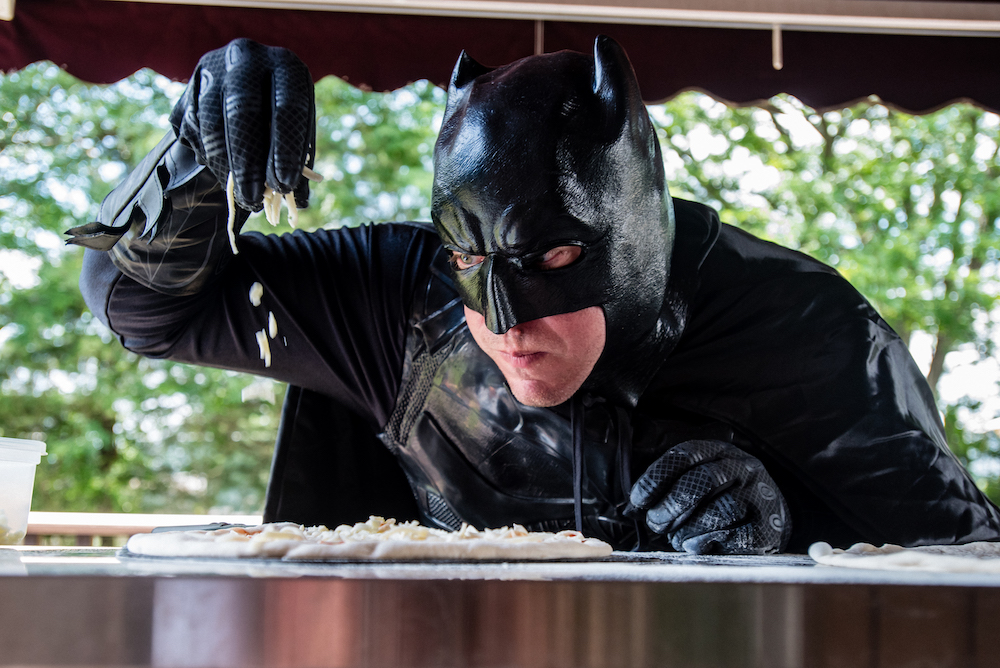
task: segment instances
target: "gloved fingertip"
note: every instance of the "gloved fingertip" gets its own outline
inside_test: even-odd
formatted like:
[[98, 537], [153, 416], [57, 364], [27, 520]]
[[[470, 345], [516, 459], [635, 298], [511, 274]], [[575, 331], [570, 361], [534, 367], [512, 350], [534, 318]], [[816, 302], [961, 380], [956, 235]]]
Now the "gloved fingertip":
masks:
[[246, 180], [240, 181], [238, 178], [235, 185], [236, 197], [242, 208], [253, 211], [260, 211], [263, 207], [263, 202], [265, 189], [265, 185], [262, 181], [251, 176]]
[[672, 518], [664, 520], [662, 520], [654, 515], [652, 516], [647, 512], [645, 519], [646, 524], [649, 529], [658, 534], [663, 534], [671, 523]]
[[633, 485], [629, 495], [629, 503], [642, 510], [647, 510], [659, 501], [675, 481], [672, 477], [658, 477], [655, 472], [646, 471]]
[[700, 555], [719, 554], [723, 552], [722, 547], [725, 544], [727, 531], [715, 531], [689, 538], [680, 542], [680, 545], [674, 545], [675, 549], [686, 552], [690, 554]]
[[664, 499], [646, 512], [646, 524], [657, 533], [670, 534], [680, 531], [682, 535], [691, 535], [691, 531], [686, 531], [685, 528], [691, 518], [701, 506], [695, 505], [684, 505], [670, 502], [670, 499]]
[[263, 198], [262, 194], [258, 199], [252, 199], [242, 196], [238, 190], [234, 194], [234, 199], [237, 206], [246, 211], [251, 212], [260, 212], [263, 208]]

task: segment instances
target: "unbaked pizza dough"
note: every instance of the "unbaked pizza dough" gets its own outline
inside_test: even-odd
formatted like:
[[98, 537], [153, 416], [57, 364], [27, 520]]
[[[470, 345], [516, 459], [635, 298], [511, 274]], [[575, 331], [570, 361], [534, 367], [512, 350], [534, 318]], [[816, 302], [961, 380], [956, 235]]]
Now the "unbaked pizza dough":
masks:
[[826, 542], [817, 542], [810, 546], [807, 554], [819, 564], [842, 567], [887, 570], [903, 570], [969, 573], [1000, 573], [1000, 542], [975, 542], [962, 545], [940, 545], [905, 548], [897, 545], [887, 544], [879, 547], [866, 543], [858, 543], [847, 549], [833, 548]]
[[125, 547], [132, 554], [167, 557], [269, 558], [293, 561], [318, 560], [408, 560], [431, 559], [458, 560], [536, 560], [601, 558], [612, 554], [611, 546], [599, 540], [585, 537], [576, 531], [548, 532], [529, 532], [519, 525], [508, 528], [479, 530], [468, 525], [452, 532], [422, 526], [415, 522], [403, 522], [373, 516], [366, 522], [329, 529], [324, 526], [306, 527], [292, 523], [272, 523], [249, 527], [229, 527], [213, 530], [172, 531], [133, 535]]

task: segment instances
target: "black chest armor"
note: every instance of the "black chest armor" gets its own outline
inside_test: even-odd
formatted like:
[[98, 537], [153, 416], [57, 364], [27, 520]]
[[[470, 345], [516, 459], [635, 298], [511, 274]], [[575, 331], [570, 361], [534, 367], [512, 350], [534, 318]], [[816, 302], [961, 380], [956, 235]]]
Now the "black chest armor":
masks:
[[[454, 530], [464, 522], [481, 528], [520, 524], [531, 530], [555, 531], [574, 528], [573, 432], [567, 411], [525, 406], [515, 400], [496, 366], [474, 341], [465, 323], [462, 303], [446, 274], [437, 270], [428, 285], [426, 297], [417, 309], [408, 338], [403, 376], [395, 408], [379, 438], [397, 458], [413, 490], [423, 523]], [[586, 532], [628, 549], [635, 542], [633, 522], [620, 516], [626, 500], [620, 473], [623, 454], [610, 414], [599, 405], [588, 408], [583, 441], [583, 481], [581, 498]]]

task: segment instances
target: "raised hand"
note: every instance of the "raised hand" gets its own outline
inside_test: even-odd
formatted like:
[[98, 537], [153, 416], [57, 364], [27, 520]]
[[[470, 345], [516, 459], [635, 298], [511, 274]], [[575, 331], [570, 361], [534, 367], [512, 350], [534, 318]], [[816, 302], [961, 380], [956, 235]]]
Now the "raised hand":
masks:
[[221, 184], [226, 184], [231, 172], [236, 203], [247, 211], [260, 211], [267, 187], [280, 194], [293, 193], [297, 208], [306, 208], [308, 200], [308, 181], [302, 170], [313, 165], [315, 149], [315, 111], [313, 82], [307, 67], [293, 52], [283, 48], [265, 46], [247, 39], [238, 39], [223, 48], [208, 53], [201, 58], [181, 99], [173, 110], [170, 120], [180, 140], [192, 148], [200, 162], [206, 165]]

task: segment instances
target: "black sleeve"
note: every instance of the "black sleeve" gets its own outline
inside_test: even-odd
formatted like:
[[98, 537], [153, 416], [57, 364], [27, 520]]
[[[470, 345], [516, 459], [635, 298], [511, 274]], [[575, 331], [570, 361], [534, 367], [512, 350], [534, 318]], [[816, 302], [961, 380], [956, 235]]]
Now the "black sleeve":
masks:
[[[433, 256], [441, 251], [437, 237], [427, 225], [385, 224], [279, 235], [245, 234], [240, 238], [240, 253], [199, 293], [189, 296], [169, 296], [145, 287], [118, 272], [104, 252], [88, 250], [80, 285], [90, 307], [115, 333], [127, 349], [146, 356], [255, 373], [330, 395], [378, 427], [385, 423], [392, 409], [402, 371], [405, 339], [414, 291], [425, 281]], [[258, 282], [262, 290], [259, 307], [251, 303], [251, 288]], [[265, 339], [270, 352], [269, 367], [262, 358], [259, 338]], [[268, 327], [272, 316], [277, 331], [272, 339]]]

